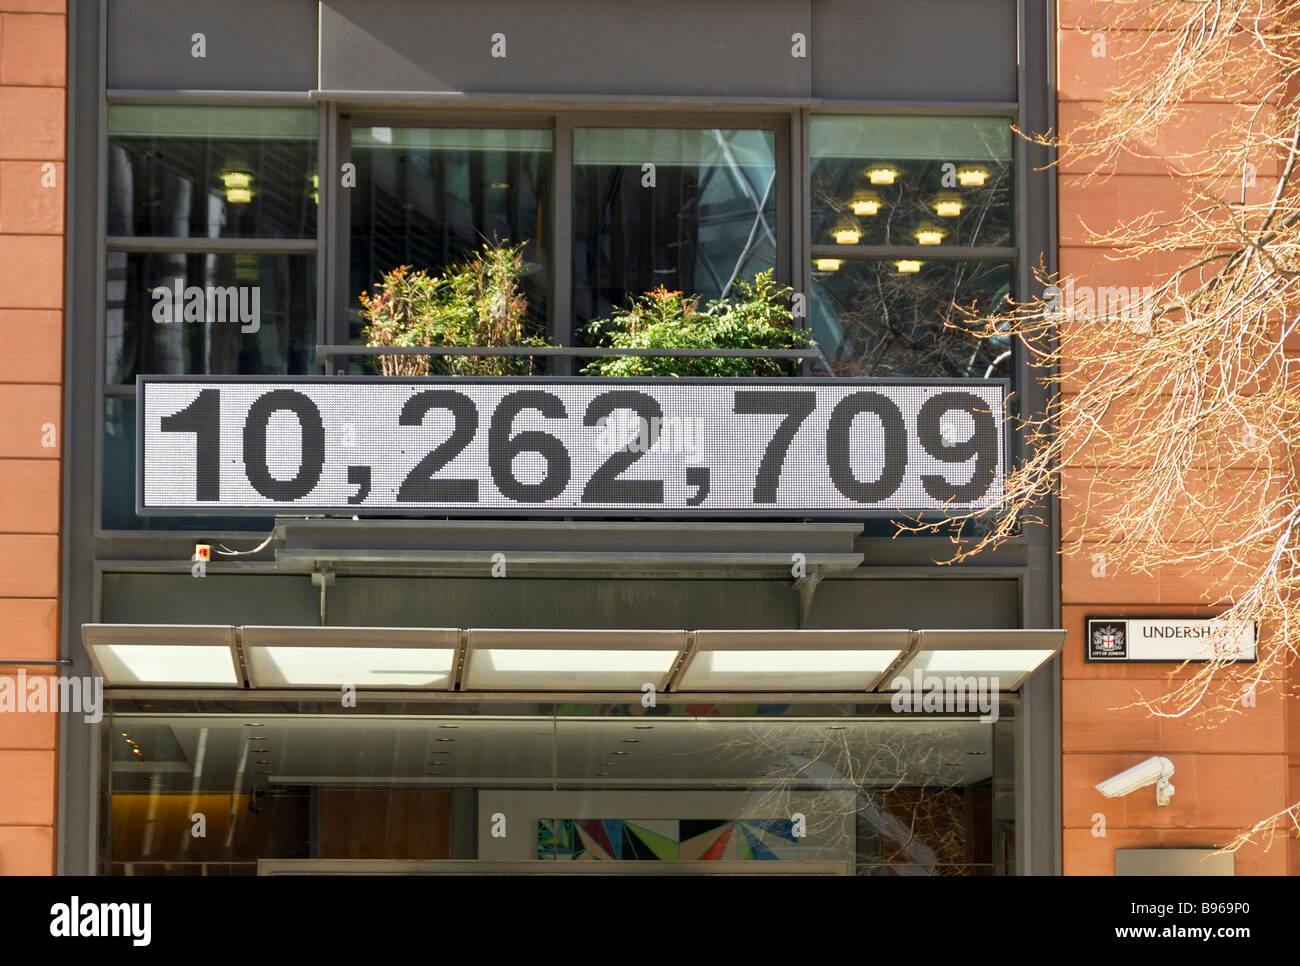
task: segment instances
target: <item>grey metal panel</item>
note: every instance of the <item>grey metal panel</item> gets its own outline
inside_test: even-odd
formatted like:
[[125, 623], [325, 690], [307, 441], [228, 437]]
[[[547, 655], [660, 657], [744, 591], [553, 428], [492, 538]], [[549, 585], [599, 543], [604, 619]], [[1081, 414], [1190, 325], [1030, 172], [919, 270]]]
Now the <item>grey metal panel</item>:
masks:
[[[234, 90], [307, 91], [317, 87], [317, 4], [311, 0], [222, 0], [221, 4], [206, 0], [109, 0], [107, 28], [107, 83], [109, 88], [176, 90]], [[194, 57], [195, 33], [204, 34], [204, 57]]]
[[[60, 656], [74, 662], [64, 673], [77, 676], [94, 674], [93, 665], [80, 639], [81, 624], [95, 619], [95, 582], [93, 541], [99, 477], [93, 461], [101, 425], [96, 421], [97, 351], [97, 327], [103, 290], [98, 275], [102, 261], [98, 251], [102, 206], [99, 193], [99, 124], [102, 99], [101, 4], [72, 2], [68, 9], [68, 125], [66, 199], [67, 216], [63, 378], [62, 521]], [[58, 826], [55, 852], [59, 875], [94, 875], [99, 837], [100, 727], [84, 723], [84, 716], [65, 710], [60, 712], [58, 755]]]
[[822, 98], [1015, 101], [1017, 93], [1017, 0], [814, 0], [811, 49], [813, 95]]
[[[339, 576], [329, 595], [329, 619], [331, 624], [674, 629], [681, 627], [724, 630], [798, 627], [798, 599], [789, 582], [766, 580], [551, 580], [536, 578], [384, 578]], [[826, 580], [819, 586], [808, 627], [820, 629], [867, 629], [905, 626], [1014, 627], [1017, 619], [1016, 581], [953, 580], [941, 584], [925, 578], [913, 580]], [[938, 598], [946, 602], [942, 613], [935, 613]]]
[[[1061, 709], [1060, 658], [1059, 654], [1022, 687], [1022, 713], [1017, 716], [1017, 861], [1022, 874], [1061, 874], [1062, 866]], [[1018, 243], [1023, 253], [1018, 265], [1018, 296], [1023, 300], [1041, 291], [1030, 268], [1044, 263], [1050, 276], [1057, 268], [1055, 173], [1052, 152], [1016, 137]], [[1019, 123], [1026, 131], [1043, 132], [1055, 129], [1055, 4], [1041, 0], [1018, 0], [1020, 19]], [[1060, 627], [1059, 505], [1055, 493], [1046, 499], [1041, 516], [1047, 523], [1025, 525], [1027, 557], [1022, 586], [1023, 626], [1031, 628]], [[1017, 354], [1017, 380], [1027, 412], [1048, 412], [1050, 400], [1023, 350]]]
[[[808, 0], [656, 0], [652, 3], [612, 3], [607, 0], [494, 0], [490, 3], [438, 0], [417, 4], [401, 0], [326, 0], [321, 6], [320, 88], [327, 90], [553, 94], [568, 93], [748, 96], [808, 96], [811, 57], [797, 58], [791, 55], [791, 35], [809, 32]], [[492, 57], [493, 35], [505, 34], [505, 57]]]
[[319, 621], [319, 593], [307, 576], [245, 575], [209, 575], [203, 579], [181, 574], [105, 573], [102, 580], [103, 598], [101, 622], [106, 623], [243, 624], [273, 624], [312, 625]]
[[1231, 854], [1221, 854], [1211, 847], [1203, 849], [1178, 848], [1116, 849], [1116, 876], [1235, 876], [1235, 856]]
[[818, 587], [807, 624], [808, 629], [914, 627], [964, 629], [1014, 628], [1019, 626], [1018, 581], [1009, 579], [998, 580], [929, 578], [882, 580], [865, 578], [848, 580], [832, 579], [823, 581]]

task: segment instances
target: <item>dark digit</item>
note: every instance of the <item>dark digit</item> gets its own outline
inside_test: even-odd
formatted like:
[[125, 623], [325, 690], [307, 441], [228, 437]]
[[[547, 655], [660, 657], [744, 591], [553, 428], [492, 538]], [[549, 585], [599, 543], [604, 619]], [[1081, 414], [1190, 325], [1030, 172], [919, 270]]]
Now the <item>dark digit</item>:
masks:
[[[561, 400], [552, 394], [538, 390], [520, 390], [504, 396], [493, 414], [489, 429], [489, 467], [495, 484], [504, 496], [517, 502], [535, 503], [548, 501], [563, 492], [572, 475], [569, 455], [559, 438], [538, 430], [523, 431], [512, 437], [511, 432], [515, 417], [524, 409], [533, 409], [550, 419], [565, 418], [567, 414]], [[545, 459], [547, 465], [545, 477], [536, 484], [523, 484], [514, 475], [512, 466], [514, 458], [522, 452], [537, 452]]]
[[659, 480], [619, 480], [619, 475], [648, 452], [657, 442], [663, 411], [657, 400], [642, 392], [627, 390], [604, 392], [594, 398], [588, 406], [584, 415], [583, 426], [594, 427], [617, 410], [632, 410], [643, 422], [634, 451], [632, 442], [611, 456], [592, 476], [584, 488], [581, 498], [582, 503], [610, 503], [661, 504], [663, 500], [663, 482]]
[[450, 390], [427, 390], [415, 394], [405, 402], [399, 416], [399, 426], [421, 426], [425, 415], [432, 409], [445, 409], [455, 417], [453, 431], [449, 438], [426, 455], [411, 471], [400, 487], [397, 496], [398, 502], [475, 502], [478, 498], [478, 481], [474, 479], [457, 479], [435, 480], [431, 477], [464, 450], [471, 442], [478, 428], [479, 417], [473, 401], [461, 393]]
[[353, 505], [362, 503], [369, 494], [371, 486], [371, 466], [348, 466], [348, 481], [349, 485], [357, 488], [356, 493], [348, 498], [348, 504]]
[[[878, 503], [891, 497], [901, 485], [907, 467], [907, 430], [901, 413], [891, 399], [877, 392], [864, 391], [846, 395], [835, 407], [830, 417], [827, 432], [827, 460], [831, 479], [837, 490], [850, 499], [863, 503]], [[877, 479], [869, 482], [859, 481], [854, 474], [851, 461], [851, 431], [854, 420], [861, 414], [872, 414], [880, 420], [884, 436], [883, 464]]]
[[[1000, 453], [997, 425], [986, 400], [968, 392], [950, 391], [936, 394], [924, 403], [918, 412], [917, 431], [919, 442], [928, 454], [944, 463], [961, 464], [975, 457], [975, 465], [969, 483], [955, 484], [938, 474], [922, 474], [921, 483], [930, 496], [941, 502], [971, 503], [983, 496], [993, 484]], [[940, 417], [953, 410], [971, 413], [975, 424], [974, 434], [964, 442], [949, 444], [944, 441], [940, 429]]]
[[808, 391], [755, 390], [737, 390], [734, 399], [734, 413], [746, 415], [785, 415], [769, 443], [758, 468], [753, 499], [755, 503], [775, 503], [783, 464], [792, 441], [802, 423], [816, 407], [816, 393]]
[[219, 390], [214, 388], [202, 389], [193, 402], [182, 410], [174, 414], [162, 417], [160, 423], [161, 432], [195, 433], [196, 471], [196, 501], [219, 501], [220, 473], [220, 413]]
[[710, 488], [710, 472], [708, 467], [686, 467], [686, 484], [696, 490], [695, 494], [687, 499], [686, 503], [690, 506], [697, 506], [703, 503], [704, 499], [708, 496]]
[[[246, 474], [251, 484], [263, 497], [278, 502], [288, 502], [300, 499], [314, 489], [319, 481], [324, 464], [325, 447], [323, 422], [318, 408], [310, 398], [294, 390], [281, 389], [268, 392], [256, 400], [250, 408], [243, 430], [243, 452]], [[300, 423], [301, 437], [300, 465], [297, 475], [292, 480], [279, 480], [271, 475], [267, 458], [267, 433], [271, 416], [278, 411], [293, 412]]]

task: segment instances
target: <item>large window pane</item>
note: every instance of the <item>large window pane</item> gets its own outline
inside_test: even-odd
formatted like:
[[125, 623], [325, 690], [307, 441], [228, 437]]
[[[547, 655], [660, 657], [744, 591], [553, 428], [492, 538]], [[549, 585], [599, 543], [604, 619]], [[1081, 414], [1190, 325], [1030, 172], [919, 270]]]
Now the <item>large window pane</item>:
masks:
[[137, 374], [303, 374], [311, 371], [314, 363], [316, 300], [316, 255], [241, 254], [115, 253], [108, 254], [107, 293], [106, 381], [110, 384], [132, 383]]
[[1006, 119], [824, 116], [811, 119], [812, 244], [1009, 246], [1013, 243], [1011, 133]]
[[[114, 703], [102, 762], [110, 836], [100, 844], [109, 874], [256, 874], [258, 859], [457, 860], [482, 863], [467, 870], [499, 869], [501, 862], [541, 874], [549, 863], [713, 863], [699, 871], [762, 872], [774, 863], [829, 863], [837, 872], [864, 875], [989, 875], [1014, 839], [1014, 819], [995, 818], [993, 790], [1015, 790], [1014, 761], [1000, 761], [991, 724], [945, 714], [910, 720], [860, 717], [825, 705], [662, 705], [650, 715], [637, 705], [600, 704], [532, 705], [413, 703], [381, 717], [360, 720], [305, 703], [242, 705], [238, 716], [213, 705], [164, 708], [152, 700], [145, 711]], [[210, 816], [206, 839], [187, 834], [195, 810]]]
[[1004, 263], [919, 261], [844, 261], [823, 259], [813, 262], [813, 329], [825, 365], [837, 376], [957, 378], [1009, 377], [1014, 369], [1009, 339], [981, 340], [944, 324], [962, 325], [970, 318], [967, 313], [991, 314], [1006, 306], [1015, 275], [1011, 266]]
[[551, 297], [551, 263], [549, 251], [553, 136], [549, 130], [358, 127], [352, 130], [351, 160], [357, 165], [357, 186], [351, 190], [351, 260], [348, 302], [353, 338], [358, 340], [362, 323], [355, 297], [379, 282], [385, 273], [403, 264], [435, 274], [445, 266], [474, 254], [484, 242], [526, 244], [523, 255], [529, 270], [523, 285], [531, 320], [544, 331]]
[[775, 134], [764, 130], [588, 128], [574, 131], [574, 312], [577, 325], [629, 304], [629, 299], [658, 286], [713, 298], [728, 294], [736, 278], [747, 278], [775, 264], [777, 244]]
[[188, 237], [200, 238], [249, 237], [315, 238], [317, 230], [317, 112], [313, 109], [175, 107], [114, 105], [109, 108], [107, 234], [119, 236]]

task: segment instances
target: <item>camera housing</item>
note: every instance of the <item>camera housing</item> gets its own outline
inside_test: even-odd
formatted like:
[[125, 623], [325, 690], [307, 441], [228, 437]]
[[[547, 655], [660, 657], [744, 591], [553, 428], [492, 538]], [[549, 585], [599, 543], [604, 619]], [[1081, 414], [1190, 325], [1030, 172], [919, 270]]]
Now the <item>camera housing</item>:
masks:
[[1170, 780], [1174, 773], [1174, 765], [1169, 759], [1161, 756], [1153, 756], [1099, 783], [1095, 787], [1105, 797], [1112, 798], [1125, 796], [1137, 790], [1154, 784], [1156, 788], [1156, 803], [1159, 807], [1168, 805], [1175, 790]]

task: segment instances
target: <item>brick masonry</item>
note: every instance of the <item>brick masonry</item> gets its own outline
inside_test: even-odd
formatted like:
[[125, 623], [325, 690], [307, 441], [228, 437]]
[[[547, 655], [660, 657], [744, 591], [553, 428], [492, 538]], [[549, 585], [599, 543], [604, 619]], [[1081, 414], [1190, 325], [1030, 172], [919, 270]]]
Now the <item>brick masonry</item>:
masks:
[[[0, 345], [0, 495], [0, 660], [57, 659], [61, 496], [62, 343], [64, 291], [67, 0], [0, 0]], [[55, 868], [55, 827], [57, 804], [57, 721], [53, 714], [0, 714], [0, 875], [51, 874]], [[31, 666], [27, 673], [50, 674], [49, 666]]]

